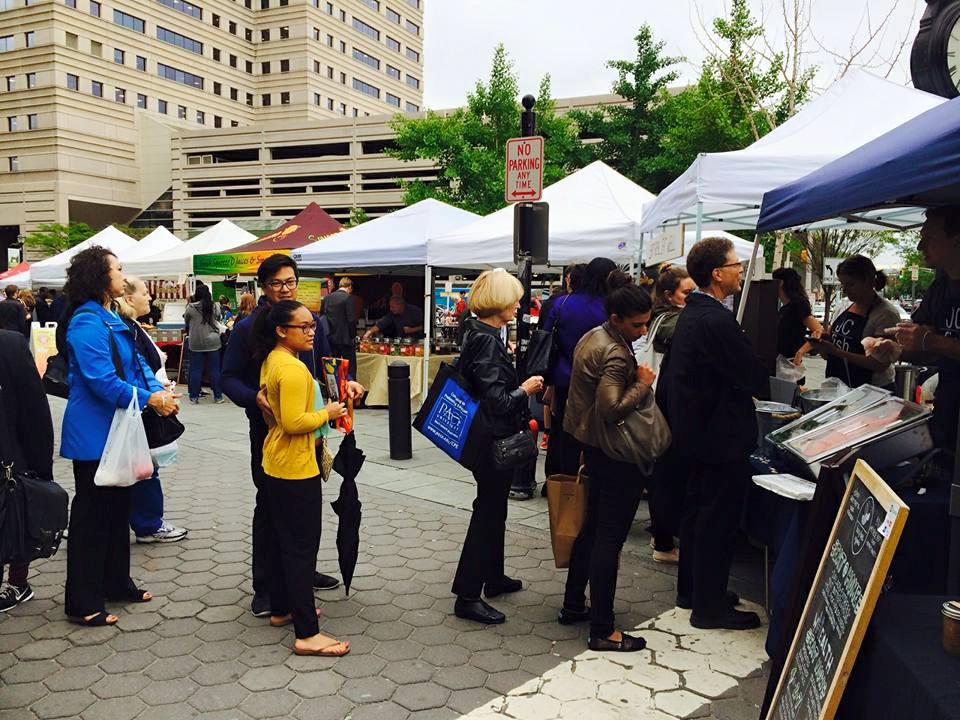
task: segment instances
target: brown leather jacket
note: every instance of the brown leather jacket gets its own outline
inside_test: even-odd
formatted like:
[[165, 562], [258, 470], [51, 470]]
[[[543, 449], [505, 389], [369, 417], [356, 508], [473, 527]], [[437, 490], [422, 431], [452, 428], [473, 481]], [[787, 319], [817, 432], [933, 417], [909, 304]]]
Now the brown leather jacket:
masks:
[[605, 422], [616, 422], [638, 407], [651, 388], [636, 381], [637, 364], [632, 350], [623, 338], [607, 322], [585, 334], [576, 347], [569, 391], [564, 418], [564, 430], [582, 443], [596, 448], [600, 445], [598, 433], [603, 431], [597, 416]]

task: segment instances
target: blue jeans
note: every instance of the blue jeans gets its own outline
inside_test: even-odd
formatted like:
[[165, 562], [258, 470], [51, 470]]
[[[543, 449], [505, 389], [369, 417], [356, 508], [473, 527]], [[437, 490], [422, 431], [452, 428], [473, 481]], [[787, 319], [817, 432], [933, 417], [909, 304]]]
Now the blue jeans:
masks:
[[163, 495], [157, 470], [155, 469], [151, 478], [139, 482], [130, 487], [130, 527], [137, 536], [153, 535], [160, 527], [163, 519]]
[[223, 395], [220, 382], [221, 364], [220, 354], [218, 350], [201, 352], [191, 350], [191, 359], [188, 383], [188, 391], [190, 399], [198, 399], [200, 395], [205, 364], [215, 399], [219, 399]]

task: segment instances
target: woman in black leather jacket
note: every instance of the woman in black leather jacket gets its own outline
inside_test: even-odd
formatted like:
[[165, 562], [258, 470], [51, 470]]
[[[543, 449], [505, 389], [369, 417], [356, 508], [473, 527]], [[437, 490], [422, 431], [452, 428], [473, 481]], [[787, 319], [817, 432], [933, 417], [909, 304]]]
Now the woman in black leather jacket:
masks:
[[520, 384], [501, 335], [502, 329], [515, 318], [523, 288], [517, 279], [500, 268], [482, 273], [475, 282], [469, 295], [469, 308], [477, 317], [466, 320], [464, 338], [458, 367], [476, 397], [481, 398], [481, 406], [492, 432], [491, 447], [472, 470], [477, 484], [477, 495], [452, 590], [457, 596], [454, 610], [457, 616], [487, 624], [497, 624], [505, 621], [505, 615], [481, 599], [481, 590], [487, 598], [522, 590], [522, 582], [505, 576], [504, 559], [504, 541], [509, 491], [513, 473], [497, 471], [493, 464], [492, 440], [507, 437], [522, 429], [530, 396], [543, 390], [543, 377], [535, 376]]

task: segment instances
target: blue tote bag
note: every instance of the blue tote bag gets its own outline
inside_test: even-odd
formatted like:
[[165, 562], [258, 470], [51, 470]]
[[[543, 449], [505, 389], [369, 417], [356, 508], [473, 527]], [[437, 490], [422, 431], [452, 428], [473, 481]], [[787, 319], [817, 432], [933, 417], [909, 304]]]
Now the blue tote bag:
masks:
[[464, 378], [450, 364], [442, 363], [428, 394], [413, 423], [413, 427], [454, 460], [471, 471], [481, 453], [490, 453], [490, 439], [485, 418], [479, 402], [470, 392]]

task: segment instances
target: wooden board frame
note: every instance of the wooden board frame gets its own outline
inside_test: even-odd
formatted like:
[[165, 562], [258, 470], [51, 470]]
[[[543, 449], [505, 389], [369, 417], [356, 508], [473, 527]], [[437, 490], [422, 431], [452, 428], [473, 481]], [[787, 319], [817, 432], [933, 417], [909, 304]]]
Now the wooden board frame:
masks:
[[846, 687], [855, 661], [874, 610], [909, 513], [909, 508], [864, 460], [858, 459], [850, 478], [806, 602], [765, 719], [772, 720], [788, 678], [800, 644], [810, 611], [824, 575], [832, 547], [837, 538], [855, 483], [858, 478], [884, 509], [896, 508], [896, 515], [888, 534], [883, 540], [877, 553], [877, 560], [871, 573], [829, 686], [817, 720], [833, 720]]

